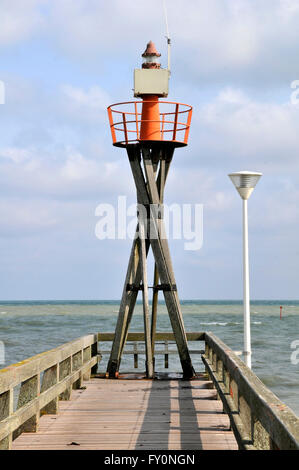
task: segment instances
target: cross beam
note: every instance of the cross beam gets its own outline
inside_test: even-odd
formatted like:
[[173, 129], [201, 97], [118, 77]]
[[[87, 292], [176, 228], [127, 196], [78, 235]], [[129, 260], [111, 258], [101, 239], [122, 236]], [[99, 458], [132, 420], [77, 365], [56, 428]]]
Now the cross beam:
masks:
[[[136, 232], [130, 256], [113, 343], [107, 369], [107, 376], [117, 378], [122, 355], [139, 290], [142, 290], [145, 339], [146, 363], [146, 373], [148, 378], [154, 378], [154, 351], [158, 295], [158, 290], [163, 290], [165, 301], [178, 350], [184, 377], [189, 378], [194, 377], [194, 371], [190, 357], [180, 304], [176, 288], [175, 278], [165, 231], [162, 206], [163, 202], [164, 188], [174, 150], [173, 146], [150, 147], [139, 144], [134, 144], [127, 147], [127, 152], [137, 191], [137, 199], [139, 210]], [[147, 256], [151, 245], [155, 261], [152, 310], [152, 321], [150, 326], [147, 268]], [[158, 165], [160, 170], [157, 175]]]

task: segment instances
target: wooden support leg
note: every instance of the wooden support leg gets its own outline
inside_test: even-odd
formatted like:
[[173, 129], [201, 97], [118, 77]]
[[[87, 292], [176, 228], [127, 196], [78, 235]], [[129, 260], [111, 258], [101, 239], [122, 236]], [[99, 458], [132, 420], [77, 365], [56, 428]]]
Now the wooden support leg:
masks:
[[143, 291], [143, 303], [144, 321], [145, 339], [146, 361], [146, 370], [147, 378], [153, 378], [154, 371], [153, 370], [153, 359], [151, 345], [151, 338], [149, 320], [149, 313], [148, 290], [147, 269], [146, 256], [147, 258], [145, 239], [145, 221], [143, 215], [139, 213], [139, 221], [140, 237], [139, 241], [140, 249], [140, 256], [142, 269]]
[[[151, 344], [153, 357], [153, 361], [154, 363], [155, 343], [156, 328], [157, 318], [158, 298], [158, 289], [154, 289], [156, 288], [154, 287], [153, 291], [152, 306], [152, 312], [151, 333]], [[159, 276], [157, 266], [155, 263], [153, 286], [156, 286], [158, 285], [159, 280]]]
[[[155, 363], [154, 352], [155, 354], [155, 339], [157, 318], [158, 300], [158, 290], [154, 287], [158, 285], [159, 279], [159, 275], [157, 265], [155, 262], [154, 273], [153, 287], [152, 310], [151, 337], [153, 359], [153, 363]], [[166, 165], [166, 159], [162, 158], [160, 162], [160, 169], [159, 174], [157, 180], [157, 185], [159, 193], [160, 204], [163, 204], [164, 194], [164, 189], [171, 158]]]
[[[127, 285], [136, 286], [140, 286], [142, 278], [142, 269], [138, 246], [137, 237], [136, 237], [133, 243], [127, 274], [123, 291], [115, 333], [107, 369], [107, 376], [117, 378], [120, 365], [122, 354], [126, 341], [129, 327], [138, 295], [138, 290], [128, 290]], [[148, 240], [145, 241], [146, 257], [148, 253], [150, 244]], [[139, 234], [139, 228], [137, 224], [136, 234]]]
[[[127, 339], [128, 331], [132, 317], [137, 298], [138, 294], [136, 290], [136, 295], [134, 301], [132, 296], [132, 300], [127, 320], [125, 327], [125, 331], [123, 336], [123, 340], [121, 345], [121, 349], [120, 356], [121, 357]], [[142, 270], [141, 259], [139, 255], [139, 264], [138, 264], [136, 276], [134, 285], [139, 286], [142, 280]], [[146, 257], [147, 257], [149, 250], [150, 245], [148, 240], [146, 238], [145, 243]], [[139, 227], [137, 224], [137, 228], [136, 231], [139, 235]]]
[[139, 264], [139, 255], [137, 242], [136, 238], [133, 243], [126, 277], [119, 312], [113, 343], [108, 364], [107, 371], [109, 377], [115, 377], [117, 376], [120, 364], [122, 350], [124, 346], [128, 329], [128, 325], [136, 302], [138, 292], [132, 290], [128, 290], [127, 285], [140, 285], [141, 278]]

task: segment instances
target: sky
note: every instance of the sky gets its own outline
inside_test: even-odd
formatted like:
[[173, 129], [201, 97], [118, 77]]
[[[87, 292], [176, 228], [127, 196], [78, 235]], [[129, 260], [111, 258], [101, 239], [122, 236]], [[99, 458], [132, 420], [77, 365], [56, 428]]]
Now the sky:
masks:
[[[162, 0], [144, 1], [115, 0], [0, 0], [0, 81], [5, 85], [5, 104], [0, 104], [0, 300], [120, 299], [132, 240], [99, 240], [95, 233], [97, 221], [96, 210], [99, 204], [117, 204], [118, 196], [127, 196], [130, 205], [136, 200], [135, 189], [125, 150], [112, 146], [106, 108], [113, 103], [133, 100], [133, 69], [141, 67], [141, 55], [148, 41], [152, 40], [161, 54], [162, 67], [167, 67], [166, 27]], [[299, 299], [299, 249], [298, 245], [299, 199], [299, 104], [293, 101], [291, 84], [299, 78], [299, 0], [166, 0], [169, 30], [172, 44], [169, 100], [193, 105], [193, 116], [188, 146], [175, 152], [165, 192], [165, 203], [203, 204], [203, 245], [197, 252], [184, 250], [184, 240], [169, 240], [179, 295], [181, 299], [242, 299], [242, 202], [227, 175], [234, 171], [247, 170], [263, 172], [262, 177], [249, 201], [250, 290], [252, 299]], [[152, 263], [150, 259], [148, 278], [152, 278]]]

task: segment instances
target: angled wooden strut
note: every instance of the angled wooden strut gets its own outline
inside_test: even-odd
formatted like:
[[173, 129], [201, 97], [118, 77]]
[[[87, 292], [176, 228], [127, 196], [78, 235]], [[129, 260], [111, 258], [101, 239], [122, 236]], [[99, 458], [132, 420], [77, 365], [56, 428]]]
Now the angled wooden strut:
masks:
[[[159, 289], [163, 290], [165, 300], [178, 350], [183, 372], [185, 378], [190, 378], [194, 376], [194, 371], [189, 353], [180, 304], [176, 288], [176, 283], [164, 226], [162, 204], [165, 184], [174, 149], [170, 146], [152, 148], [138, 144], [127, 146], [127, 151], [137, 191], [137, 199], [139, 210], [138, 223], [129, 261], [113, 343], [107, 369], [108, 376], [117, 378], [123, 350], [127, 337], [128, 331], [139, 290], [142, 290], [145, 337], [146, 365], [147, 378], [154, 378], [154, 349], [157, 307], [157, 294]], [[148, 293], [147, 266], [147, 257], [150, 245], [153, 252], [155, 263], [154, 286], [152, 312], [152, 323], [150, 327]], [[160, 286], [156, 285], [160, 278]], [[157, 176], [158, 165], [159, 171]]]

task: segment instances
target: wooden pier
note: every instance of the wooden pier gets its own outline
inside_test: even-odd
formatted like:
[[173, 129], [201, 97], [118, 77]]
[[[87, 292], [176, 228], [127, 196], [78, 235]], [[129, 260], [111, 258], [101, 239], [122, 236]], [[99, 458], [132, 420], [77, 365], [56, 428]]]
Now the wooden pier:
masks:
[[122, 379], [116, 380], [95, 378], [85, 383], [86, 389], [81, 391], [76, 390], [71, 400], [63, 403], [57, 416], [48, 415], [41, 418], [38, 433], [24, 433], [14, 441], [12, 449], [17, 450], [67, 450], [71, 448], [85, 450], [125, 450], [202, 449], [225, 450], [238, 448], [233, 432], [229, 428], [229, 417], [222, 413], [221, 403], [217, 400], [215, 390], [209, 388], [211, 382], [199, 378], [193, 381], [169, 380], [158, 380]]
[[[111, 379], [97, 372], [97, 364], [101, 357], [101, 343], [113, 339], [113, 334], [101, 333], [83, 337], [60, 347], [0, 370], [0, 448], [18, 450], [58, 449], [79, 450], [93, 449], [116, 450], [128, 449], [141, 450], [184, 450], [279, 449], [284, 450], [299, 449], [299, 421], [296, 415], [271, 392], [261, 382], [236, 354], [211, 333], [187, 333], [188, 342], [198, 341], [203, 343], [203, 349], [190, 350], [191, 354], [201, 355], [205, 370], [189, 380], [182, 380], [183, 374], [173, 374], [157, 373], [154, 380], [146, 379], [146, 374], [120, 374], [118, 379]], [[144, 342], [144, 333], [129, 333], [128, 342]], [[173, 333], [157, 333], [157, 340], [174, 341]], [[143, 352], [132, 348], [132, 354]], [[169, 354], [168, 347], [163, 354]]]

